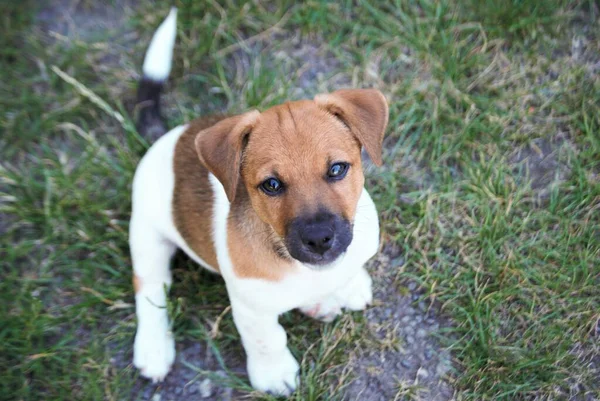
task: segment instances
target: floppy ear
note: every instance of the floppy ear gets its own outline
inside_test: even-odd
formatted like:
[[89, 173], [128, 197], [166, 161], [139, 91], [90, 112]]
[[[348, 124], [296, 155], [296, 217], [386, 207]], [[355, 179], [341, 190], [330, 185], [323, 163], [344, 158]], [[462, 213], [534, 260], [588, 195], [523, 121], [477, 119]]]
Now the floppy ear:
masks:
[[196, 137], [195, 142], [196, 151], [202, 164], [220, 181], [224, 188], [230, 204], [234, 199], [240, 175], [240, 169], [243, 146], [246, 138], [255, 124], [260, 113], [255, 110], [238, 116], [227, 118], [210, 127], [199, 132]]
[[388, 105], [385, 96], [379, 91], [375, 89], [353, 89], [351, 90], [339, 90], [329, 94], [319, 94], [313, 99], [317, 104], [331, 113], [341, 120], [357, 138], [375, 164], [381, 167], [382, 161], [382, 145], [384, 133], [388, 122]]

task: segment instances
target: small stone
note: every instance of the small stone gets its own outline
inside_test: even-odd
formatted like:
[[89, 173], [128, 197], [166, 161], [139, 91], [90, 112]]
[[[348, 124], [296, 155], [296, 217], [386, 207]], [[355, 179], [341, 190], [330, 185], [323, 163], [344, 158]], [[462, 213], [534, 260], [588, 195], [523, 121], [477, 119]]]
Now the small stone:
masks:
[[426, 360], [431, 360], [432, 356], [433, 358], [434, 353], [433, 349], [429, 348], [426, 348], [424, 352], [424, 356]]
[[430, 324], [434, 324], [436, 323], [436, 319], [431, 318], [427, 318], [426, 321], [427, 324], [432, 325]]
[[405, 261], [403, 257], [399, 257], [392, 259], [391, 264], [391, 266], [394, 268], [401, 267], [403, 264], [404, 266]]
[[386, 319], [389, 319], [391, 316], [392, 312], [391, 308], [386, 308], [388, 309], [385, 309], [383, 314]]
[[415, 319], [417, 322], [418, 323], [424, 322], [423, 321], [423, 317], [420, 315], [419, 315], [415, 317]]
[[406, 343], [409, 345], [413, 344], [415, 340], [413, 336], [409, 335], [408, 334], [405, 338]]
[[191, 395], [195, 394], [199, 391], [200, 383], [196, 382], [192, 384], [187, 388], [186, 394]]
[[427, 310], [427, 307], [424, 301], [422, 301], [418, 303], [418, 309], [424, 312]]
[[439, 324], [436, 323], [432, 325], [431, 324], [430, 329], [432, 331], [437, 331], [439, 328]]
[[401, 320], [401, 322], [406, 324], [410, 322], [411, 318], [410, 316], [404, 316]]
[[174, 393], [177, 395], [181, 395], [181, 394], [183, 391], [181, 387], [177, 387], [174, 389]]
[[413, 291], [417, 288], [417, 284], [414, 282], [410, 282], [407, 287], [409, 291]]
[[417, 377], [424, 380], [425, 378], [426, 380], [429, 376], [429, 372], [428, 374], [427, 370], [422, 367], [420, 367], [417, 372]]
[[403, 361], [402, 359], [401, 365], [406, 368], [409, 369], [413, 366], [412, 361], [408, 359], [404, 359]]
[[418, 331], [417, 329], [416, 336], [418, 338], [425, 338], [427, 335], [427, 331], [423, 329], [419, 329]]
[[419, 299], [420, 295], [417, 293], [413, 293], [412, 297], [411, 297], [413, 301], [415, 301]]
[[159, 393], [155, 393], [152, 398], [152, 401], [161, 401], [161, 394]]
[[213, 390], [212, 383], [210, 379], [206, 378], [201, 382], [199, 386], [199, 390], [201, 398], [207, 398], [211, 396], [213, 392]]
[[231, 401], [232, 399], [233, 388], [227, 387], [223, 389], [223, 391], [220, 396], [219, 399], [221, 401]]
[[441, 360], [436, 367], [436, 374], [441, 377], [445, 376], [446, 374], [450, 369], [449, 362], [445, 360]]
[[406, 315], [413, 315], [415, 314], [415, 310], [411, 307], [407, 307], [405, 310]]
[[413, 327], [409, 326], [407, 326], [404, 328], [404, 332], [409, 335], [415, 334], [414, 333], [415, 331]]
[[409, 323], [411, 324], [409, 325], [414, 327], [418, 325], [418, 321], [417, 320], [413, 320]]
[[141, 396], [140, 399], [148, 400], [152, 400], [152, 396], [154, 388], [154, 387], [150, 386], [146, 386], [146, 387], [143, 391]]

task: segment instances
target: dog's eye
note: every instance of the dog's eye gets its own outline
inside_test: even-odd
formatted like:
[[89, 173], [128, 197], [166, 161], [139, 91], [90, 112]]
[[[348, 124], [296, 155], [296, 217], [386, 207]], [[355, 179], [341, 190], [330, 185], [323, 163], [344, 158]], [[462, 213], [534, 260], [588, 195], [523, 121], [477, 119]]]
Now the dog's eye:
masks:
[[274, 196], [279, 194], [283, 189], [283, 185], [281, 181], [275, 178], [272, 177], [267, 179], [260, 185], [260, 187], [267, 195]]
[[339, 180], [343, 179], [346, 175], [348, 171], [349, 167], [348, 163], [339, 162], [341, 163], [335, 163], [330, 166], [328, 173], [328, 178], [331, 180]]

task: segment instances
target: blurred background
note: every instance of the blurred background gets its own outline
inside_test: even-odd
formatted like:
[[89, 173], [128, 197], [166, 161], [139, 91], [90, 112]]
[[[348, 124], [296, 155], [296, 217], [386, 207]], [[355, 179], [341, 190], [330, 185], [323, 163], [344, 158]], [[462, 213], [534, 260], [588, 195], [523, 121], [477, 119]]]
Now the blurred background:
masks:
[[600, 400], [600, 81], [600, 5], [599, 1], [533, 0], [260, 1], [24, 0], [0, 2], [0, 398], [10, 400], [188, 400], [273, 399], [253, 392], [247, 383], [242, 347], [232, 321], [222, 279], [205, 272], [180, 254], [173, 263], [175, 283], [169, 307], [178, 343], [178, 359], [166, 382], [155, 386], [139, 377], [131, 364], [135, 317], [127, 239], [131, 182], [135, 166], [149, 145], [134, 129], [135, 91], [146, 46], [172, 4], [179, 8], [174, 67], [162, 102], [170, 128], [201, 115], [219, 112], [236, 113], [343, 88], [374, 87], [384, 92], [390, 104], [390, 122], [386, 136], [383, 169], [368, 168], [366, 182], [381, 215], [382, 251], [367, 267], [375, 279], [375, 305], [364, 313], [347, 314], [330, 324], [315, 323], [294, 312], [282, 317], [294, 355], [302, 362], [302, 384], [291, 400]]

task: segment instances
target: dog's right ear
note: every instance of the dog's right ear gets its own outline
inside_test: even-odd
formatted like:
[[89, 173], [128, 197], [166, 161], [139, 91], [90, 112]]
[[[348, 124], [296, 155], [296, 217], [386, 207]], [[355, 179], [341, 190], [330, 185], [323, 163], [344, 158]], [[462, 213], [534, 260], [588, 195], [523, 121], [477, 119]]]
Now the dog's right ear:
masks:
[[260, 114], [258, 111], [254, 110], [244, 114], [227, 118], [210, 127], [199, 132], [196, 137], [195, 142], [195, 146], [200, 160], [205, 167], [220, 181], [224, 188], [227, 196], [230, 203], [233, 202], [238, 184], [240, 175], [241, 160], [243, 147], [250, 132], [255, 125]]

